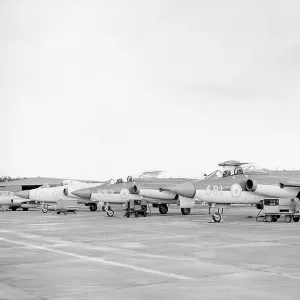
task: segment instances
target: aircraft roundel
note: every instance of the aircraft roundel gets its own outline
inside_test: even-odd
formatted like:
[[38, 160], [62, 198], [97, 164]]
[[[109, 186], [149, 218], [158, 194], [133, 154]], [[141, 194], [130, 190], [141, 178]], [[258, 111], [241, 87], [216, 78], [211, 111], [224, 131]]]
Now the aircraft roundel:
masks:
[[234, 183], [231, 187], [231, 193], [232, 197], [239, 197], [241, 194], [242, 190], [241, 186], [237, 183]]
[[129, 190], [127, 188], [123, 188], [120, 192], [120, 195], [121, 199], [126, 200], [129, 196]]
[[53, 194], [53, 199], [55, 200], [59, 200], [60, 196], [60, 193], [58, 191], [54, 191]]

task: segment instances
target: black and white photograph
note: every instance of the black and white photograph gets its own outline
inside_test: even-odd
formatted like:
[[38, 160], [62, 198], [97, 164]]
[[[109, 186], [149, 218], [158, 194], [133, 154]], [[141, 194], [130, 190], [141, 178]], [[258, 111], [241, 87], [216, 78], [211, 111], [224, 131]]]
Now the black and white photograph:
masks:
[[298, 299], [300, 290], [300, 157], [299, 153], [300, 113], [300, 1], [293, 0], [47, 0], [0, 0], [0, 7], [0, 199], [0, 300], [195, 300], [256, 299], [289, 300]]

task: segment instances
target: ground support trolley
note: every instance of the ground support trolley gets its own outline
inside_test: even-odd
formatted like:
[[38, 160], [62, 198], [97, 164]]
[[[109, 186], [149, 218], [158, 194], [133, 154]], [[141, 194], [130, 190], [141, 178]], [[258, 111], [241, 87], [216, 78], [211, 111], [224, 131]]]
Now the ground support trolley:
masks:
[[280, 199], [264, 199], [263, 202], [263, 207], [259, 212], [256, 218], [256, 220], [261, 220], [265, 222], [277, 222], [277, 221], [280, 217], [284, 216], [285, 222], [289, 224], [292, 220], [295, 222], [299, 222], [300, 218], [300, 213], [299, 208], [300, 204], [298, 198], [294, 198], [296, 199], [291, 199], [284, 202], [285, 203], [280, 203]]
[[125, 212], [124, 216], [128, 218], [131, 216], [129, 215], [134, 215], [135, 217], [142, 216], [146, 217], [148, 214], [147, 209], [148, 211], [148, 204], [146, 200], [129, 200], [125, 202], [125, 209], [124, 207]]
[[68, 214], [69, 212], [73, 212], [75, 214], [77, 213], [79, 205], [78, 207], [78, 205], [77, 200], [67, 200], [59, 199], [61, 200], [57, 200], [57, 202], [53, 205], [47, 205], [49, 206], [43, 205], [42, 210], [43, 213], [47, 213], [50, 209], [54, 213], [61, 214], [59, 213]]

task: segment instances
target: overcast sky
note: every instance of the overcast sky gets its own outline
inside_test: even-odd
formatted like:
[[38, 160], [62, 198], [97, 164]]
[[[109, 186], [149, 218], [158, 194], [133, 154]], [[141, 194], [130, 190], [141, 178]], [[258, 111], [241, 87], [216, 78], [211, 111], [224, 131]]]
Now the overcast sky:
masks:
[[118, 0], [72, 1], [29, 1], [1, 0], [0, 5], [0, 86], [1, 112], [0, 175], [21, 176], [45, 176], [103, 180], [151, 170], [164, 170], [170, 173], [186, 176], [196, 176], [214, 170], [219, 162], [231, 159], [254, 162], [266, 168], [300, 168], [299, 148], [300, 112], [300, 1], [211, 1]]

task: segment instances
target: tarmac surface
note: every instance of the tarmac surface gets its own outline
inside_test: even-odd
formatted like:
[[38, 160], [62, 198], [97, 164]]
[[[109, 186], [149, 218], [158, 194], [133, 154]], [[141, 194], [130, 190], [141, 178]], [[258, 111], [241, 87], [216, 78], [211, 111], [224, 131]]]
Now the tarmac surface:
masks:
[[43, 214], [38, 211], [0, 212], [0, 299], [17, 299], [28, 300], [45, 299], [49, 300], [90, 299], [244, 299], [298, 299], [300, 290], [300, 222], [285, 223], [283, 218], [276, 223], [256, 222], [255, 217], [258, 211], [255, 207], [238, 207], [225, 210], [222, 223], [212, 223], [206, 209], [194, 209], [190, 215], [184, 217], [177, 208], [172, 208], [167, 215], [160, 215], [156, 209], [152, 209], [152, 216], [124, 218], [122, 210], [116, 211], [115, 217], [109, 218], [101, 211], [94, 212], [84, 209], [76, 214], [58, 215], [51, 212]]

